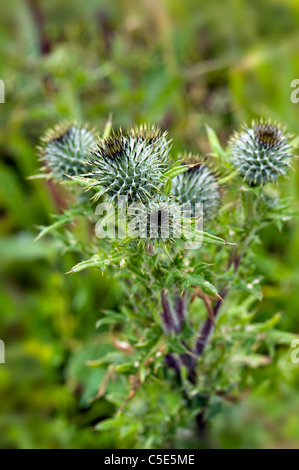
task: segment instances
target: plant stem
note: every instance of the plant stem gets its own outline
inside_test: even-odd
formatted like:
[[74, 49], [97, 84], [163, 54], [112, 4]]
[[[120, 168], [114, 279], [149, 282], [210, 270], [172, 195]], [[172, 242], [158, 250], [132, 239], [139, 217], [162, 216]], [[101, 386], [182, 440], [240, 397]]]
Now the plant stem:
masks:
[[[202, 327], [194, 349], [194, 353], [198, 356], [202, 354], [205, 347], [207, 343], [213, 329], [214, 325], [211, 318], [209, 316], [204, 323]], [[221, 306], [222, 302], [221, 300], [218, 300], [215, 305], [213, 309], [213, 315], [214, 319], [216, 318]], [[229, 291], [229, 288], [225, 288], [221, 293], [221, 296], [223, 300], [224, 300]]]
[[[223, 300], [217, 300], [213, 308], [213, 315], [211, 318], [210, 314], [202, 326], [200, 331], [194, 348], [194, 352], [197, 357], [201, 356], [207, 344], [212, 332], [215, 325], [214, 321], [216, 318], [223, 302], [230, 290], [229, 285], [221, 291], [220, 295]], [[247, 247], [255, 234], [257, 230], [257, 226], [253, 226], [241, 243], [242, 248], [238, 250], [239, 249], [234, 249], [231, 255], [227, 267], [228, 271], [233, 265], [235, 274], [237, 273], [240, 264], [245, 252], [246, 247]], [[190, 364], [189, 374], [193, 377], [195, 376], [196, 359], [192, 358], [192, 362]]]
[[179, 331], [181, 331], [186, 317], [186, 312], [187, 294], [188, 293], [184, 292], [180, 295], [177, 291], [175, 294], [175, 310], [177, 322], [177, 327]]
[[168, 293], [167, 289], [163, 288], [161, 291], [161, 303], [163, 312], [162, 312], [161, 316], [164, 328], [168, 334], [172, 331], [177, 331], [177, 327], [176, 327], [172, 312], [171, 306], [169, 300]]

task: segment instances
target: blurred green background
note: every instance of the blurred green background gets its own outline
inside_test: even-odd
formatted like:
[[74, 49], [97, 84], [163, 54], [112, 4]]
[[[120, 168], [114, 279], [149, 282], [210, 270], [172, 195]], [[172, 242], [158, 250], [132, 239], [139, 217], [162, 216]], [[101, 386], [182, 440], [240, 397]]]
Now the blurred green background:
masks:
[[[53, 222], [50, 214], [57, 213], [65, 204], [61, 190], [51, 184], [26, 178], [38, 172], [36, 149], [40, 135], [50, 126], [66, 118], [88, 121], [101, 132], [110, 112], [115, 127], [147, 122], [162, 125], [174, 140], [173, 151], [210, 151], [204, 129], [205, 123], [214, 127], [223, 143], [240, 124], [259, 116], [276, 119], [286, 125], [291, 133], [298, 133], [299, 105], [291, 102], [291, 81], [299, 77], [299, 3], [295, 0], [209, 0], [145, 0], [133, 1], [89, 0], [81, 1], [12, 0], [1, 7], [0, 54], [0, 77], [6, 84], [6, 103], [0, 105], [0, 334], [6, 345], [6, 364], [0, 364], [0, 448], [111, 448], [127, 445], [117, 441], [113, 433], [95, 433], [92, 428], [99, 420], [111, 416], [115, 408], [105, 400], [90, 401], [101, 383], [103, 371], [88, 369], [84, 361], [97, 358], [110, 347], [109, 337], [96, 331], [95, 324], [103, 308], [117, 308], [122, 299], [117, 285], [110, 277], [93, 270], [70, 276], [64, 274], [80, 259], [73, 253], [59, 254], [57, 243], [48, 238], [34, 244], [38, 226]], [[299, 447], [299, 409], [298, 405], [299, 365], [291, 364], [288, 350], [283, 350], [276, 362], [256, 372], [255, 383], [261, 384], [242, 395], [239, 402], [210, 422], [211, 447]], [[297, 220], [287, 223], [282, 234], [273, 228], [262, 232], [263, 243], [256, 251], [256, 269], [267, 278], [258, 315], [262, 321], [281, 311], [279, 328], [299, 335], [299, 224]], [[299, 200], [299, 169], [296, 161], [293, 172], [283, 188], [285, 195], [293, 196], [296, 206]]]

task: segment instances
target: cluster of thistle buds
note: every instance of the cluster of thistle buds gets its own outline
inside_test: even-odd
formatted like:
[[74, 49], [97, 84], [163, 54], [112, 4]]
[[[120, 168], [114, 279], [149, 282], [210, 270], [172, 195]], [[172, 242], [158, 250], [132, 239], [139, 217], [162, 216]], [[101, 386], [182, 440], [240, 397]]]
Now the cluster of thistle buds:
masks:
[[[147, 231], [146, 238], [163, 240], [176, 238], [183, 216], [179, 216], [180, 210], [187, 205], [192, 208], [189, 212], [189, 218], [195, 218], [194, 207], [200, 203], [205, 221], [215, 218], [220, 202], [221, 191], [217, 176], [205, 159], [200, 156], [191, 154], [182, 156], [180, 169], [173, 174], [169, 171], [173, 166], [170, 159], [171, 143], [168, 139], [166, 132], [162, 132], [159, 128], [146, 126], [134, 127], [125, 132], [113, 132], [108, 136], [95, 139], [94, 131], [83, 125], [63, 123], [47, 133], [40, 148], [40, 158], [43, 163], [43, 169], [52, 178], [62, 182], [75, 177], [81, 179], [93, 193], [93, 199], [105, 198], [108, 202], [116, 205], [120, 198], [126, 198], [127, 204], [141, 204], [143, 208], [136, 213], [135, 209], [127, 212], [132, 220], [143, 221]], [[231, 163], [247, 184], [252, 186], [275, 182], [280, 175], [285, 175], [290, 164], [291, 152], [290, 137], [277, 125], [262, 121], [252, 123], [252, 127], [246, 127], [240, 132], [234, 135], [229, 148]], [[149, 228], [151, 219], [155, 221], [154, 226]], [[171, 179], [170, 191], [168, 183]]]

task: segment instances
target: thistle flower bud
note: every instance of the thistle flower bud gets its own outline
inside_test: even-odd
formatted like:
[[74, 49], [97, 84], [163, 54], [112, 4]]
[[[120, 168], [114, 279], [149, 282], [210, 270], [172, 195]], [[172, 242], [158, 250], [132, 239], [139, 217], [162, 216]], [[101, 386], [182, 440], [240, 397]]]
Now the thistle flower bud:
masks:
[[170, 198], [162, 194], [160, 194], [149, 200], [147, 204], [133, 204], [128, 207], [128, 211], [127, 213], [130, 226], [130, 232], [136, 236], [144, 239], [148, 241], [169, 241], [173, 242], [175, 238], [179, 238], [181, 235], [182, 223], [182, 210], [180, 206]]
[[284, 129], [270, 122], [253, 122], [251, 128], [246, 127], [242, 132], [235, 134], [231, 142], [231, 156], [233, 164], [249, 185], [263, 185], [269, 182], [276, 182], [279, 175], [285, 175], [290, 164], [289, 160], [292, 156], [291, 151], [292, 148], [289, 143], [289, 136], [284, 134]]
[[158, 191], [162, 184], [163, 180], [163, 173], [167, 167], [167, 158], [170, 150], [169, 143], [166, 139], [166, 133], [162, 134], [160, 130], [153, 127], [151, 128], [143, 127], [131, 128], [126, 134], [121, 131], [112, 135], [106, 139], [99, 139], [96, 148], [91, 153], [93, 157], [88, 162], [92, 170], [85, 176], [97, 181], [91, 183], [90, 188], [98, 186], [102, 186], [103, 190], [98, 196], [105, 194], [110, 202], [116, 201], [118, 197], [122, 196], [127, 198], [129, 203], [135, 202], [147, 202]]
[[145, 125], [136, 126], [130, 130], [132, 136], [141, 142], [145, 140], [148, 145], [154, 145], [156, 149], [156, 153], [159, 153], [160, 158], [163, 163], [168, 165], [168, 159], [170, 148], [170, 142], [166, 138], [168, 133], [162, 133], [160, 128], [152, 126], [153, 127], [149, 127]]
[[58, 124], [54, 129], [49, 130], [42, 140], [42, 146], [39, 148], [40, 152], [40, 159], [43, 164], [43, 170], [47, 171], [52, 178], [59, 180], [66, 179], [66, 175], [73, 176], [79, 175], [87, 171], [84, 162], [90, 157], [87, 148], [92, 148], [95, 142], [93, 132], [86, 127], [68, 123]]
[[191, 205], [191, 216], [195, 218], [195, 205], [201, 203], [203, 206], [203, 215], [206, 220], [210, 220], [214, 216], [218, 206], [220, 197], [219, 187], [215, 176], [209, 168], [207, 164], [202, 162], [199, 156], [188, 154], [183, 160], [183, 164], [193, 164], [193, 166], [183, 173], [173, 178], [172, 183], [172, 194], [176, 200], [182, 205], [189, 204]]

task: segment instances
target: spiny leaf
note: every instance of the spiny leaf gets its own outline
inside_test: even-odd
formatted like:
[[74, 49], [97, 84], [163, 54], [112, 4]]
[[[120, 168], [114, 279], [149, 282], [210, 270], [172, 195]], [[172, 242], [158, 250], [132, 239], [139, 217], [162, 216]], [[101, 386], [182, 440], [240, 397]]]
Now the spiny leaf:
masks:
[[229, 161], [228, 155], [226, 153], [223, 149], [215, 132], [211, 127], [207, 126], [206, 125], [206, 129], [208, 137], [212, 150], [212, 155], [215, 157], [219, 158], [220, 161], [227, 164]]

